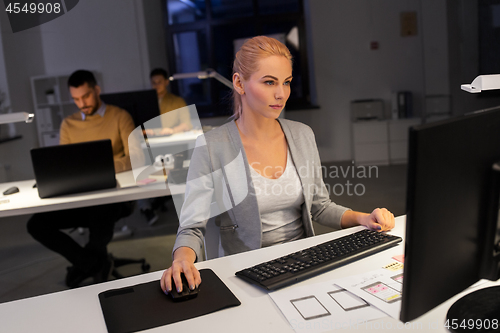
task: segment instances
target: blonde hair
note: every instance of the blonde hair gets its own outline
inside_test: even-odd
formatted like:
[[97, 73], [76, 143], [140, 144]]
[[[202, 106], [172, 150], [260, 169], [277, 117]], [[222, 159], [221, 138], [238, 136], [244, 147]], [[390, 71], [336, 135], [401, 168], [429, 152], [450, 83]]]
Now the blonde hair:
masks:
[[[233, 65], [233, 73], [239, 73], [244, 80], [248, 80], [252, 74], [258, 71], [258, 60], [274, 55], [283, 56], [289, 60], [292, 66], [292, 56], [288, 48], [282, 43], [276, 39], [264, 36], [257, 36], [250, 39], [246, 40], [237, 53]], [[242, 107], [241, 97], [233, 87], [233, 101], [234, 119], [238, 119], [241, 115]]]

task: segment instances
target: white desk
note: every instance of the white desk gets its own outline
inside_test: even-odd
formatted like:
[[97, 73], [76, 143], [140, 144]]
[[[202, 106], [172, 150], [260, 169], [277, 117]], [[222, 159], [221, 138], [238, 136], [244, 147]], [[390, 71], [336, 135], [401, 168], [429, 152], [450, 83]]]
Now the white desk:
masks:
[[[35, 180], [18, 181], [14, 182], [0, 184], [0, 202], [4, 200], [9, 199], [9, 203], [0, 203], [0, 218], [1, 217], [13, 216], [58, 210], [92, 206], [106, 204], [136, 200], [176, 194], [180, 194], [184, 193], [184, 186], [166, 188], [165, 183], [159, 182], [144, 186], [136, 186], [132, 171], [128, 171], [117, 174], [116, 177], [119, 185], [115, 188], [61, 196], [52, 198], [40, 199], [37, 188], [33, 188]], [[3, 190], [16, 185], [20, 191], [14, 194], [6, 196], [2, 196]]]
[[[223, 310], [215, 313], [189, 320], [149, 330], [146, 332], [232, 332], [260, 332], [294, 332], [283, 315], [266, 292], [237, 278], [234, 274], [237, 271], [264, 261], [268, 260], [359, 230], [359, 227], [280, 245], [208, 261], [197, 263], [197, 268], [211, 268], [225, 283], [241, 302], [240, 306]], [[159, 271], [147, 274], [71, 290], [11, 302], [0, 304], [0, 331], [9, 333], [22, 332], [52, 333], [63, 332], [107, 333], [97, 294], [108, 289], [124, 287], [159, 279], [163, 272]], [[349, 276], [376, 269], [393, 261], [390, 257], [404, 253], [402, 244], [385, 251], [307, 280], [295, 285], [304, 285]], [[443, 325], [448, 308], [462, 294], [456, 296], [414, 321], [413, 324], [422, 324], [422, 327], [414, 326], [414, 331], [425, 332], [447, 332]], [[371, 329], [361, 326], [357, 329], [346, 329], [350, 331], [386, 331], [382, 327], [402, 325], [398, 320], [388, 317], [369, 323], [382, 325], [377, 329]], [[404, 235], [404, 217], [397, 217], [396, 227], [392, 233], [400, 236]], [[500, 283], [486, 282], [482, 287]], [[430, 324], [436, 325], [437, 329], [428, 329]]]
[[[188, 149], [193, 148], [197, 137], [203, 134], [203, 130], [192, 130], [186, 132], [178, 133], [168, 136], [148, 137], [148, 143], [151, 148], [171, 146], [174, 145], [188, 144]], [[141, 145], [142, 148], [145, 149], [148, 147], [144, 141]]]

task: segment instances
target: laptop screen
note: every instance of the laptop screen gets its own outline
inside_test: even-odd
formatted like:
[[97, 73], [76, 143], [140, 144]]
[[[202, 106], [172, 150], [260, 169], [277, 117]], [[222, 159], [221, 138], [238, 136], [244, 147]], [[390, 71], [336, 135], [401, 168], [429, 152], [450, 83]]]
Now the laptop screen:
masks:
[[40, 198], [46, 198], [68, 194], [92, 191], [116, 187], [116, 183], [111, 139], [102, 140], [56, 146], [37, 148], [31, 149], [31, 156], [38, 190]]

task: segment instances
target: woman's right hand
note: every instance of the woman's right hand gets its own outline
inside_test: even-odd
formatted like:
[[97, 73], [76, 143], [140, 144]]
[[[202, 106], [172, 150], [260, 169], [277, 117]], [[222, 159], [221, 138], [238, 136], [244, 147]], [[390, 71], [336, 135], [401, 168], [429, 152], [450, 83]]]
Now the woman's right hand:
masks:
[[[174, 253], [174, 258], [171, 267], [164, 271], [160, 281], [162, 290], [166, 293], [170, 292], [175, 287], [179, 293], [182, 291], [182, 283], [180, 273], [184, 273], [189, 285], [192, 290], [196, 288], [201, 282], [201, 277], [199, 272], [194, 265], [196, 258], [196, 254], [191, 248], [185, 247], [179, 247]], [[172, 277], [174, 282], [175, 285], [172, 284]]]

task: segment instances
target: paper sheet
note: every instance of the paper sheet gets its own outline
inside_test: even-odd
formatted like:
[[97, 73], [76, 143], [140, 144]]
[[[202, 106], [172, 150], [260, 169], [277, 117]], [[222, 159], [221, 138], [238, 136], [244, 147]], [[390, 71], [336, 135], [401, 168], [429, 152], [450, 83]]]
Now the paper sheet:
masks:
[[289, 322], [292, 328], [297, 332], [321, 332], [344, 328], [350, 328], [354, 329], [366, 323], [367, 321], [381, 318], [386, 316], [385, 314], [355, 295], [335, 285], [332, 281], [297, 287], [291, 287], [276, 291], [269, 294], [278, 307]]
[[382, 268], [381, 269], [345, 278], [335, 280], [334, 283], [356, 295], [396, 319], [399, 319], [401, 307], [401, 294], [403, 279], [403, 268], [395, 271]]

